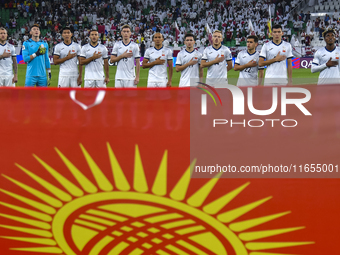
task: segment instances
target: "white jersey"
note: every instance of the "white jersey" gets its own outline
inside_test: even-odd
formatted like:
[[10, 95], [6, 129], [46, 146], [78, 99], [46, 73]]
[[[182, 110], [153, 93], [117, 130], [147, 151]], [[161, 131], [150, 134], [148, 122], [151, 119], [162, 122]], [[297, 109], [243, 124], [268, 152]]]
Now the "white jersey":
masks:
[[81, 55], [81, 49], [80, 45], [74, 42], [72, 42], [68, 45], [63, 42], [61, 42], [56, 45], [53, 50], [53, 55], [57, 55], [61, 59], [66, 57], [69, 53], [70, 51], [72, 55], [76, 52], [77, 56], [73, 58], [66, 61], [61, 64], [60, 65], [59, 77], [70, 76], [78, 76], [78, 67], [77, 60], [78, 62], [78, 57], [76, 57]]
[[99, 58], [92, 61], [88, 64], [85, 67], [85, 75], [84, 80], [104, 80], [105, 78], [104, 69], [103, 71], [104, 59], [108, 59], [108, 52], [107, 48], [103, 45], [99, 43], [94, 47], [89, 43], [82, 47], [80, 57], [87, 58], [85, 59], [92, 57], [95, 52], [97, 53], [101, 53], [102, 57]]
[[[287, 75], [287, 71], [286, 60], [282, 61], [273, 63], [266, 68], [265, 79], [265, 85], [268, 84], [268, 85], [275, 84], [281, 84], [283, 85], [288, 83]], [[287, 59], [293, 58], [292, 49], [291, 44], [284, 41], [281, 41], [281, 43], [277, 45], [272, 41], [269, 42], [264, 44], [261, 50], [260, 56], [258, 57], [261, 57], [265, 59], [270, 60], [276, 57], [280, 51], [280, 55], [285, 55]]]
[[314, 57], [312, 64], [315, 65], [320, 66], [324, 65], [325, 69], [321, 71], [320, 72], [319, 78], [318, 80], [318, 84], [325, 84], [340, 83], [340, 63], [336, 66], [331, 67], [327, 67], [326, 64], [329, 60], [331, 57], [333, 62], [334, 61], [339, 61], [340, 52], [340, 48], [336, 47], [332, 51], [328, 51], [325, 46], [322, 48], [318, 49], [315, 54]]
[[112, 55], [117, 56], [124, 54], [127, 49], [129, 53], [133, 53], [133, 56], [130, 58], [125, 58], [120, 60], [117, 65], [116, 78], [115, 76], [116, 79], [133, 80], [135, 79], [135, 59], [140, 58], [139, 48], [137, 44], [131, 41], [126, 45], [122, 42], [124, 41], [118, 41], [114, 46], [112, 51]]
[[3, 44], [5, 45], [0, 44], [0, 55], [3, 55], [6, 50], [7, 53], [11, 53], [11, 57], [7, 58], [4, 58], [0, 60], [0, 76], [12, 76], [13, 74], [13, 62], [12, 57], [16, 57], [15, 49], [14, 46], [8, 43]]
[[[263, 67], [256, 66], [254, 67], [250, 67], [246, 68], [241, 71], [240, 72], [237, 84], [237, 86], [257, 86], [258, 84], [258, 70], [262, 70], [265, 68]], [[259, 52], [255, 51], [253, 54], [249, 54], [247, 50], [242, 50], [244, 51], [239, 52], [235, 61], [235, 65], [244, 65], [248, 63], [253, 60], [257, 62], [258, 64], [259, 58]]]
[[144, 58], [149, 60], [150, 63], [155, 61], [157, 58], [164, 59], [165, 63], [162, 65], [156, 65], [149, 69], [148, 81], [151, 82], [163, 82], [168, 80], [167, 71], [167, 61], [173, 60], [172, 53], [172, 52], [169, 48], [165, 48], [163, 47], [157, 50], [155, 47], [151, 47], [153, 48], [148, 48], [145, 53]]
[[177, 65], [181, 66], [186, 64], [189, 62], [194, 58], [194, 61], [198, 61], [195, 65], [189, 66], [181, 72], [181, 74], [179, 86], [180, 87], [190, 86], [190, 79], [193, 78], [199, 78], [199, 66], [202, 58], [202, 54], [196, 50], [195, 49], [191, 52], [189, 52], [185, 49], [178, 53], [176, 61], [176, 67]]
[[211, 65], [208, 69], [206, 78], [227, 78], [227, 66], [226, 68], [227, 61], [231, 61], [232, 59], [231, 52], [227, 46], [221, 45], [220, 48], [216, 49], [212, 46], [206, 47], [203, 53], [202, 60], [206, 60], [206, 62], [209, 62], [215, 60], [219, 55], [219, 57], [224, 56], [225, 60], [217, 64]]

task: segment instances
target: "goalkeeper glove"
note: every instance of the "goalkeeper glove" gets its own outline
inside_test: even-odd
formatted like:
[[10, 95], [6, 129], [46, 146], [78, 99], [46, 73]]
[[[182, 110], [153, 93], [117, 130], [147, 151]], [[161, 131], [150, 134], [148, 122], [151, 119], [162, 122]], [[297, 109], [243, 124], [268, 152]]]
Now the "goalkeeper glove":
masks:
[[52, 75], [51, 74], [51, 70], [48, 70], [48, 84], [46, 85], [50, 86], [51, 79]]
[[35, 54], [36, 54], [36, 56], [44, 55], [46, 51], [46, 49], [42, 43]]

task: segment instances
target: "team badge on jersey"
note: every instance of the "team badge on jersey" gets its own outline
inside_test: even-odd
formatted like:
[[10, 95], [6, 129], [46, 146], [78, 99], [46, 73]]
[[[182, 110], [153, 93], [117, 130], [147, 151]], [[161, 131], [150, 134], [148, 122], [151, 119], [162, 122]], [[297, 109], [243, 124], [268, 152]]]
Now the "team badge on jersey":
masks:
[[75, 53], [75, 49], [76, 48], [72, 47], [72, 53]]
[[283, 53], [284, 52], [286, 52], [286, 47], [284, 45], [282, 48]]
[[339, 59], [339, 53], [337, 51], [335, 54], [335, 57], [338, 61]]

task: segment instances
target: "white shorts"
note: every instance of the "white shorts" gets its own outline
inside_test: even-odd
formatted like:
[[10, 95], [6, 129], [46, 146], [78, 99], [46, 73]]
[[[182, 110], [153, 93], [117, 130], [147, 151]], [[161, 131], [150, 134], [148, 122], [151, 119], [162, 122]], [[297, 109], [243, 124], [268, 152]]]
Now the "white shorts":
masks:
[[167, 86], [167, 81], [160, 81], [158, 82], [148, 81], [147, 86], [149, 88], [166, 88]]
[[134, 80], [130, 80], [116, 79], [115, 82], [115, 88], [137, 88], [137, 85], [134, 84]]
[[58, 83], [58, 87], [61, 88], [76, 88], [78, 87], [77, 82], [78, 76], [59, 76]]
[[1, 86], [10, 87], [15, 87], [15, 84], [12, 83], [13, 77], [14, 76], [0, 76], [0, 88]]
[[104, 80], [85, 80], [84, 88], [106, 88], [106, 84], [105, 84]]

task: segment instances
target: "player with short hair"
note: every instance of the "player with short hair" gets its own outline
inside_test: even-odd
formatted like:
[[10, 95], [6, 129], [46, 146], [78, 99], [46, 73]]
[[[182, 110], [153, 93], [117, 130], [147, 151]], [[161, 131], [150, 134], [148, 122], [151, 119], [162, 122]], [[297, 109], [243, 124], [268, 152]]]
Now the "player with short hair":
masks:
[[[143, 69], [150, 68], [149, 70], [147, 87], [151, 88], [160, 87], [171, 87], [173, 70], [173, 62], [172, 51], [168, 48], [163, 48], [162, 42], [164, 41], [164, 37], [160, 32], [156, 32], [153, 36], [152, 40], [155, 44], [155, 46], [147, 49], [145, 53], [142, 65]], [[168, 80], [167, 68], [169, 72], [169, 78]]]
[[73, 33], [69, 27], [65, 27], [62, 31], [63, 42], [59, 43], [54, 47], [53, 54], [54, 65], [60, 65], [60, 68], [58, 82], [58, 88], [64, 88], [69, 87], [74, 88], [81, 85], [82, 81], [82, 66], [77, 64], [77, 59], [80, 64], [80, 58], [81, 46], [77, 43], [73, 42], [72, 39]]
[[178, 53], [176, 61], [176, 71], [181, 73], [179, 87], [183, 87], [190, 86], [190, 79], [195, 78], [198, 80], [199, 78], [203, 78], [203, 69], [199, 66], [202, 58], [202, 54], [195, 49], [194, 50], [195, 38], [193, 34], [188, 33], [184, 37], [184, 43], [187, 48]]
[[218, 85], [224, 85], [228, 84], [227, 72], [232, 69], [232, 58], [231, 53], [228, 47], [222, 45], [223, 37], [222, 32], [216, 29], [213, 33], [212, 38], [213, 44], [209, 46], [204, 50], [201, 62], [201, 68], [208, 68], [206, 79], [208, 84], [210, 79], [212, 79], [210, 83], [216, 83], [210, 85], [214, 86]]
[[[84, 79], [85, 81], [84, 88], [105, 88], [109, 81], [109, 71], [108, 56], [108, 52], [107, 48], [103, 45], [99, 43], [99, 35], [97, 30], [91, 30], [89, 34], [90, 42], [82, 47], [80, 57], [80, 65], [85, 65], [85, 75]], [[105, 73], [104, 75], [103, 66], [104, 65]]]
[[[8, 34], [6, 29], [2, 27], [0, 27], [0, 87], [3, 86], [15, 86], [15, 83], [18, 81], [17, 72], [18, 69], [16, 56], [15, 49], [13, 45], [7, 42], [7, 38]], [[14, 76], [13, 73], [13, 69], [14, 71]]]
[[258, 64], [259, 58], [259, 54], [256, 50], [258, 43], [258, 37], [254, 35], [247, 36], [247, 50], [244, 50], [238, 53], [234, 68], [235, 71], [240, 71], [239, 77], [238, 79], [237, 86], [256, 86], [262, 84], [263, 74], [264, 67], [259, 67]]
[[318, 80], [318, 85], [327, 84], [331, 84], [340, 83], [340, 76], [339, 63], [340, 49], [335, 46], [336, 35], [334, 29], [328, 29], [323, 32], [323, 36], [326, 43], [326, 47], [321, 48], [316, 51], [312, 64], [311, 73], [320, 72]]
[[[283, 33], [281, 25], [275, 24], [272, 29], [273, 40], [269, 42], [264, 44], [261, 50], [259, 62], [259, 66], [262, 67], [267, 66], [265, 76], [264, 85], [283, 85], [292, 84], [292, 59], [293, 57], [291, 44], [282, 40]], [[288, 67], [287, 69], [286, 62], [286, 58], [288, 63]], [[288, 80], [287, 77], [287, 71], [288, 73]]]
[[[131, 29], [129, 25], [124, 25], [121, 29], [121, 33], [123, 40], [116, 43], [113, 48], [110, 61], [111, 63], [118, 62], [115, 80], [115, 88], [136, 88], [139, 82], [140, 68], [140, 57], [139, 48], [137, 44], [130, 39], [131, 35]], [[136, 62], [136, 74], [135, 71], [135, 60]]]
[[[25, 87], [34, 87], [35, 85], [38, 87], [46, 87], [50, 85], [51, 75], [51, 69], [50, 62], [48, 54], [48, 44], [39, 38], [40, 36], [40, 28], [38, 24], [34, 24], [30, 31], [31, 39], [24, 42], [22, 52], [24, 61], [27, 63], [27, 69], [26, 74]], [[48, 72], [48, 78], [46, 75], [46, 68]]]

